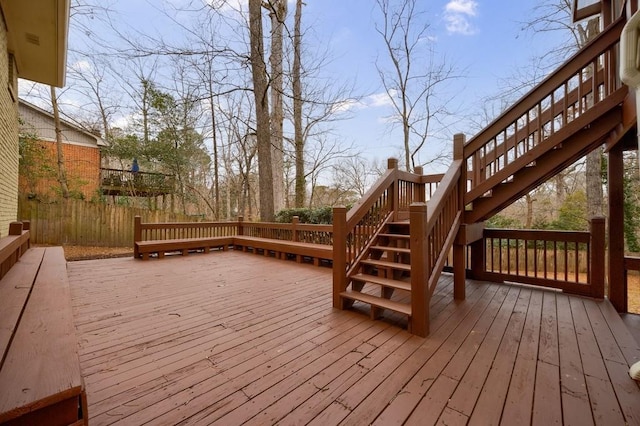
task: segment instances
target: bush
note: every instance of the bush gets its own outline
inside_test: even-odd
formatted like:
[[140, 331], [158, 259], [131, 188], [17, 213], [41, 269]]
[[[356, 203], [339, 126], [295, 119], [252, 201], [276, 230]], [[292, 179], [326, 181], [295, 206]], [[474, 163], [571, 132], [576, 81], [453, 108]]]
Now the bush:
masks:
[[294, 216], [298, 216], [301, 223], [320, 224], [332, 224], [332, 207], [328, 206], [316, 208], [317, 209], [301, 208], [283, 209], [276, 214], [275, 220], [279, 223], [290, 223]]

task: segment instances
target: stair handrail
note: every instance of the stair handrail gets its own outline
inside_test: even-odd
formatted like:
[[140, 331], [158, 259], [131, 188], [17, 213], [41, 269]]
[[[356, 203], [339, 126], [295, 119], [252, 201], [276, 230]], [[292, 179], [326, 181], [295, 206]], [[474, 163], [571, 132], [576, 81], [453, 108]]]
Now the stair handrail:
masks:
[[421, 202], [413, 203], [410, 208], [411, 270], [411, 295], [412, 313], [410, 321], [411, 333], [422, 336], [429, 335], [429, 310], [430, 300], [446, 262], [447, 257], [453, 244], [461, 224], [463, 211], [462, 198], [466, 180], [462, 157], [463, 135], [457, 135], [454, 139], [454, 160], [442, 178], [432, 198], [427, 203]]
[[[388, 169], [354, 206], [347, 212], [346, 207], [333, 207], [333, 249], [334, 253], [333, 266], [334, 298], [334, 307], [340, 307], [340, 293], [346, 290], [348, 276], [363, 257], [376, 236], [387, 222], [396, 218], [400, 211], [404, 209], [408, 212], [412, 197], [425, 197], [425, 185], [421, 180], [421, 176], [408, 172], [399, 170], [397, 159], [390, 158], [388, 162]], [[402, 185], [405, 183], [415, 185], [417, 189], [412, 186]]]
[[[510, 159], [518, 156], [518, 148], [530, 149], [520, 143], [538, 144], [547, 139], [545, 132], [553, 133], [567, 124], [567, 120], [591, 108], [621, 87], [613, 65], [615, 49], [620, 37], [626, 19], [624, 15], [610, 25], [593, 40], [577, 52], [561, 66], [542, 81], [471, 139], [464, 147], [464, 159], [471, 183], [470, 192], [489, 177], [481, 176], [486, 169], [481, 169], [481, 159], [492, 158], [492, 167], [488, 167], [491, 178], [495, 168], [495, 174], [502, 172], [501, 178], [507, 179], [512, 173], [507, 169]], [[583, 80], [585, 69], [593, 64], [598, 71]], [[595, 97], [591, 106], [582, 103], [590, 95]], [[569, 118], [567, 110], [579, 108], [578, 113]], [[571, 80], [577, 78], [579, 82], [576, 87], [571, 89]], [[558, 91], [564, 91], [565, 96], [555, 99]], [[532, 111], [535, 123], [530, 122]], [[562, 114], [561, 123], [557, 123], [558, 117]], [[523, 130], [521, 121], [527, 122]], [[473, 201], [467, 197], [466, 202]]]

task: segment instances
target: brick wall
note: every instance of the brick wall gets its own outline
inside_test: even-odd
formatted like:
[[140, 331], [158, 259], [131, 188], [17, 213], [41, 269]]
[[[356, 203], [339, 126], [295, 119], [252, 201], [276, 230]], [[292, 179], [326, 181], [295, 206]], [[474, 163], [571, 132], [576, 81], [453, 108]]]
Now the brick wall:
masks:
[[[63, 147], [66, 174], [69, 189], [72, 193], [81, 194], [85, 200], [90, 200], [97, 194], [99, 187], [100, 161], [100, 153], [98, 148], [65, 143]], [[38, 148], [46, 152], [40, 157], [44, 164], [34, 166], [51, 170], [50, 178], [42, 177], [35, 179], [20, 175], [20, 191], [25, 194], [36, 195], [40, 198], [48, 199], [57, 197], [60, 193], [57, 177], [57, 151], [55, 142], [43, 141], [36, 141]]]
[[[9, 56], [7, 50], [7, 31], [3, 20], [0, 20], [0, 237], [7, 236], [9, 223], [16, 220], [18, 204], [18, 141], [17, 84], [15, 72], [13, 81], [9, 81]], [[10, 91], [10, 87], [14, 88], [15, 92]], [[16, 100], [12, 99], [15, 93]]]

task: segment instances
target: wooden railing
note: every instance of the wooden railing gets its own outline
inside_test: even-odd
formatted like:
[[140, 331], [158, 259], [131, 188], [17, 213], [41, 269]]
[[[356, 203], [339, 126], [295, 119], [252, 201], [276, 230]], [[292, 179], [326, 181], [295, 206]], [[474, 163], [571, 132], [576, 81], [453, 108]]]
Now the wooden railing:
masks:
[[142, 223], [140, 217], [136, 216], [134, 223], [134, 241], [142, 241], [161, 240], [178, 239], [199, 238], [218, 237], [238, 235], [238, 222], [185, 222], [163, 223]]
[[295, 215], [291, 223], [273, 223], [245, 222], [241, 216], [237, 221], [215, 222], [185, 222], [163, 223], [143, 223], [138, 215], [134, 221], [134, 241], [168, 240], [173, 239], [206, 238], [233, 236], [238, 235], [289, 241], [331, 245], [332, 241], [332, 225], [303, 224], [299, 222], [299, 218]]
[[509, 281], [558, 289], [576, 294], [599, 298], [604, 297], [605, 229], [605, 218], [594, 218], [591, 222], [591, 230], [586, 232], [538, 230], [485, 229], [482, 242], [479, 246], [480, 253], [472, 253], [471, 256], [482, 256], [476, 261], [471, 261], [479, 269], [471, 269], [473, 278], [497, 282]]
[[611, 25], [590, 43], [579, 51], [562, 66], [534, 88], [466, 144], [464, 148], [464, 159], [470, 183], [469, 189], [465, 196], [465, 205], [483, 195], [501, 182], [508, 181], [513, 174], [531, 163], [542, 154], [554, 148], [575, 129], [583, 128], [588, 125], [614, 102], [620, 103], [619, 97], [612, 97], [622, 86], [617, 75], [616, 58], [617, 46], [625, 20], [623, 16]]
[[25, 221], [21, 222], [12, 222], [9, 227], [9, 235], [0, 239], [0, 279], [10, 270], [13, 265], [17, 262], [30, 246], [30, 225], [29, 221]]
[[291, 223], [244, 222], [241, 217], [238, 224], [238, 235], [289, 241], [331, 245], [332, 241], [333, 228], [332, 225], [300, 223], [299, 218], [294, 216]]
[[141, 172], [133, 172], [124, 170], [105, 168], [101, 168], [101, 184], [102, 188], [119, 189], [125, 191], [133, 191], [143, 193], [151, 192], [158, 193], [170, 193], [174, 191], [175, 187], [175, 176], [161, 173]]
[[[622, 296], [623, 298], [623, 312], [629, 312], [628, 299], [629, 277], [629, 272], [635, 272], [637, 276], [640, 272], [640, 257], [632, 256], [624, 256], [624, 291]], [[635, 285], [638, 285], [637, 280]]]
[[[333, 245], [334, 249], [333, 270], [334, 297], [333, 302], [335, 307], [341, 307], [340, 293], [346, 290], [348, 283], [347, 278], [366, 253], [373, 240], [388, 221], [408, 219], [410, 205], [415, 201], [424, 201], [427, 196], [425, 185], [422, 181], [422, 176], [398, 170], [398, 163], [396, 159], [389, 158], [387, 171], [349, 211], [344, 207], [334, 207], [333, 212]], [[432, 177], [428, 180], [436, 181], [438, 177]], [[435, 187], [436, 183], [428, 185]]]
[[427, 203], [419, 202], [412, 204], [410, 219], [411, 251], [411, 297], [412, 313], [410, 321], [411, 332], [420, 336], [425, 336], [429, 334], [429, 311], [430, 300], [446, 262], [449, 252], [452, 247], [462, 220], [462, 175], [463, 163], [460, 156], [464, 139], [455, 138], [458, 148], [454, 150], [454, 155], [458, 157], [452, 164], [447, 172], [443, 177], [431, 199]]

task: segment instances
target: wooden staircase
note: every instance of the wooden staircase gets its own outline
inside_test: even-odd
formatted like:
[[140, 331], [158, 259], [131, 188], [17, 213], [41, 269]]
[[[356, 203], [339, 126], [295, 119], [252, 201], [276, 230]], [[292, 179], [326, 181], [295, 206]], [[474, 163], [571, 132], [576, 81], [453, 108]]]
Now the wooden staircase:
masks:
[[[597, 37], [466, 143], [463, 134], [454, 138], [453, 161], [448, 171], [442, 176], [435, 193], [425, 192], [425, 185], [431, 182], [428, 176], [397, 171], [397, 163], [389, 164], [388, 171], [350, 211], [334, 209], [334, 307], [345, 309], [358, 302], [371, 305], [371, 316], [377, 319], [386, 309], [408, 315], [410, 331], [422, 336], [429, 334], [429, 302], [447, 258], [456, 240], [458, 246], [454, 251], [454, 296], [464, 298], [465, 257], [462, 246], [473, 243], [466, 235], [457, 235], [462, 223], [472, 227], [491, 217], [593, 150], [604, 144], [610, 147], [637, 129], [635, 102], [617, 76], [618, 45], [626, 17], [622, 16], [613, 22]], [[398, 218], [410, 217], [410, 222], [399, 222]]]
[[[348, 307], [356, 301], [371, 305], [371, 317], [375, 319], [380, 317], [385, 309], [411, 316], [411, 306], [410, 302], [411, 284], [409, 280], [411, 269], [411, 257], [409, 227], [409, 221], [396, 222], [388, 221], [369, 248], [368, 252], [360, 262], [353, 268], [353, 272], [349, 276], [350, 288], [340, 294], [347, 302]], [[403, 298], [409, 302], [390, 300], [397, 290], [404, 292]]]

